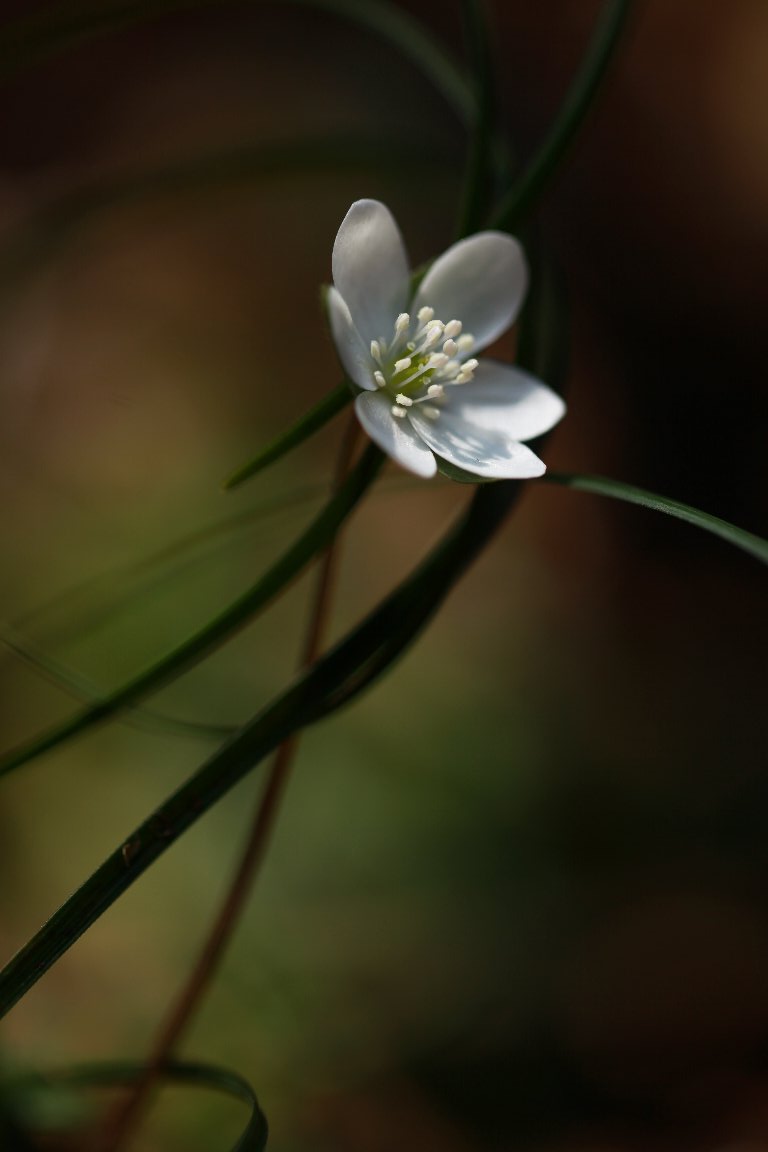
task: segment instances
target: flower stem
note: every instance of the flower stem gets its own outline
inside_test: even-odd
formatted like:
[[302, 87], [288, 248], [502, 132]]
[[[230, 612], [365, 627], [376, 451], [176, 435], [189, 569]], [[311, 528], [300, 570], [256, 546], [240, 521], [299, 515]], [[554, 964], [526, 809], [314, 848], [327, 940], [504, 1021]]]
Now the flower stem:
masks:
[[[279, 746], [273, 759], [266, 785], [257, 804], [246, 843], [223, 901], [215, 917], [194, 967], [172, 1006], [158, 1034], [143, 1071], [128, 1097], [117, 1105], [103, 1122], [96, 1146], [104, 1152], [120, 1152], [135, 1131], [151, 1101], [153, 1090], [164, 1068], [172, 1058], [196, 1014], [243, 914], [268, 847], [300, 739], [296, 733]], [[338, 548], [338, 534], [321, 557], [299, 664], [302, 669], [313, 663], [319, 654], [328, 620]], [[349, 472], [360, 427], [353, 413], [340, 446], [332, 487], [337, 492]]]
[[600, 89], [624, 30], [633, 0], [605, 0], [583, 59], [556, 118], [536, 155], [493, 213], [489, 226], [512, 232], [516, 231], [556, 172], [575, 138]]
[[215, 617], [156, 662], [124, 684], [33, 739], [0, 756], [0, 776], [13, 770], [74, 738], [125, 709], [177, 677], [203, 659], [248, 622], [295, 579], [309, 562], [324, 550], [370, 486], [381, 465], [381, 454], [376, 450], [365, 452], [324, 508], [293, 544], [262, 576], [254, 585]]
[[464, 20], [470, 52], [475, 95], [473, 119], [457, 235], [459, 239], [475, 231], [481, 226], [488, 189], [491, 161], [494, 106], [494, 76], [488, 39], [487, 17], [480, 0], [463, 0]]

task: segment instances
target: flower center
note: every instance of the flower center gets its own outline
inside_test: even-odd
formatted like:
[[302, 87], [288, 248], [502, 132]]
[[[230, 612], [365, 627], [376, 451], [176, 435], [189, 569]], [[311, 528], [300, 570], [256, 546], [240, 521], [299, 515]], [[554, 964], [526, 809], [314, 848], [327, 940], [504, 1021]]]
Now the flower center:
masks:
[[391, 412], [396, 418], [403, 418], [414, 404], [424, 404], [423, 415], [436, 419], [445, 387], [462, 384], [471, 380], [478, 363], [476, 359], [466, 359], [474, 344], [474, 339], [469, 333], [462, 333], [462, 322], [454, 318], [446, 323], [434, 317], [434, 309], [425, 305], [413, 319], [408, 313], [401, 313], [395, 322], [393, 338], [389, 341], [383, 338], [372, 341], [370, 351], [375, 364], [374, 379], [379, 389], [384, 389], [393, 401]]

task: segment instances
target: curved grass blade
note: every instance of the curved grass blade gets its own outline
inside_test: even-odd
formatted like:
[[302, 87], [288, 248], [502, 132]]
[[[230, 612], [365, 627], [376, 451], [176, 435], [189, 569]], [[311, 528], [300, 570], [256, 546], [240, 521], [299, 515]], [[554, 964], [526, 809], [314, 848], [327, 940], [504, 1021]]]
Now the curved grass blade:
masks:
[[493, 73], [487, 23], [481, 0], [463, 0], [464, 18], [472, 67], [472, 79], [474, 91], [472, 124], [457, 238], [467, 236], [479, 228], [485, 213], [483, 208], [489, 189], [493, 152], [493, 124], [495, 97]]
[[307, 412], [285, 432], [281, 434], [254, 457], [251, 461], [237, 469], [223, 484], [224, 490], [232, 490], [299, 445], [323, 427], [349, 404], [354, 396], [347, 383], [342, 383], [322, 400]]
[[[294, 732], [327, 714], [373, 681], [401, 653], [437, 609], [445, 595], [499, 527], [522, 486], [513, 481], [479, 489], [469, 510], [441, 547], [373, 613], [240, 731], [129, 836], [0, 972], [0, 1016], [6, 1013], [99, 917], [178, 838], [265, 757]], [[370, 664], [382, 649], [388, 658]]]
[[[0, 33], [0, 77], [8, 76], [86, 41], [121, 31], [146, 21], [153, 21], [166, 15], [220, 4], [220, 0], [133, 0], [129, 2], [92, 5], [72, 12], [71, 5], [59, 5], [55, 9], [8, 24]], [[358, 24], [378, 37], [389, 41], [427, 77], [465, 123], [471, 119], [473, 108], [472, 92], [462, 73], [453, 60], [412, 15], [385, 0], [282, 0], [282, 3], [292, 3], [321, 9]]]
[[492, 214], [491, 226], [512, 232], [516, 231], [560, 166], [595, 100], [622, 36], [632, 4], [632, 0], [605, 0], [587, 50], [555, 120], [535, 156]]
[[449, 154], [440, 144], [432, 145], [421, 138], [366, 141], [346, 135], [310, 140], [257, 143], [176, 161], [163, 166], [98, 182], [65, 194], [36, 211], [21, 224], [0, 249], [0, 291], [7, 293], [21, 275], [28, 274], [81, 226], [105, 211], [164, 196], [189, 196], [205, 191], [272, 177], [306, 173], [307, 169], [335, 177], [340, 170], [381, 169], [383, 165], [449, 166], [453, 163]]
[[[162, 1078], [177, 1084], [217, 1091], [244, 1103], [250, 1111], [248, 1123], [235, 1144], [231, 1146], [230, 1152], [263, 1152], [267, 1144], [268, 1126], [254, 1090], [246, 1080], [231, 1070], [201, 1063], [173, 1062], [161, 1069]], [[48, 1073], [43, 1076], [13, 1078], [22, 1089], [26, 1083], [31, 1083], [36, 1090], [47, 1084], [77, 1089], [110, 1088], [133, 1084], [143, 1075], [143, 1066], [135, 1063], [116, 1062], [90, 1065]]]
[[[127, 838], [0, 972], [0, 1018], [5, 1014], [72, 945], [183, 832], [294, 732], [340, 708], [379, 677], [417, 637], [453, 586], [501, 526], [524, 487], [517, 481], [477, 488], [468, 510], [429, 557], [356, 627], [239, 732]], [[534, 251], [532, 289], [526, 309], [526, 367], [537, 373], [546, 371], [562, 325], [558, 293], [538, 291], [537, 285], [549, 282], [540, 275], [540, 258]], [[530, 316], [530, 309], [543, 309], [543, 320]]]
[[407, 11], [383, 0], [283, 0], [284, 3], [296, 3], [300, 6], [318, 8], [358, 24], [380, 39], [387, 40], [415, 65], [417, 69], [431, 81], [436, 90], [440, 92], [463, 123], [470, 125], [474, 117], [474, 94], [462, 71], [426, 29]]
[[[0, 628], [0, 644], [42, 676], [77, 699], [91, 703], [99, 700], [103, 694], [94, 683], [43, 652], [5, 626]], [[210, 724], [173, 717], [146, 708], [134, 706], [126, 709], [123, 718], [126, 723], [138, 729], [158, 734], [189, 737], [220, 742], [233, 734], [235, 730], [234, 726]]]
[[541, 477], [543, 481], [590, 493], [608, 497], [661, 512], [684, 521], [721, 538], [730, 544], [746, 552], [762, 562], [768, 564], [768, 541], [731, 523], [683, 503], [622, 482], [599, 476], [581, 475], [566, 473], [548, 473]]
[[113, 621], [128, 605], [157, 588], [158, 584], [177, 575], [179, 570], [203, 559], [235, 533], [258, 526], [263, 529], [266, 519], [300, 508], [326, 491], [324, 485], [316, 484], [271, 497], [250, 508], [197, 529], [139, 560], [107, 570], [56, 593], [48, 600], [16, 616], [5, 628], [11, 644], [16, 640], [33, 647], [24, 634], [33, 626], [36, 632], [43, 631], [48, 641], [59, 641], [82, 635], [99, 627], [106, 620]]
[[58, 725], [0, 758], [1, 776], [74, 738], [177, 677], [221, 644], [254, 617], [270, 600], [277, 596], [328, 543], [373, 481], [383, 463], [383, 456], [376, 447], [370, 444], [343, 486], [294, 544], [262, 577], [255, 585], [215, 618], [160, 660], [116, 690]]
[[206, 0], [135, 0], [131, 3], [102, 4], [73, 11], [71, 5], [61, 4], [6, 25], [0, 34], [0, 77], [6, 77], [88, 40], [119, 31], [145, 21], [150, 21], [171, 13], [203, 7]]

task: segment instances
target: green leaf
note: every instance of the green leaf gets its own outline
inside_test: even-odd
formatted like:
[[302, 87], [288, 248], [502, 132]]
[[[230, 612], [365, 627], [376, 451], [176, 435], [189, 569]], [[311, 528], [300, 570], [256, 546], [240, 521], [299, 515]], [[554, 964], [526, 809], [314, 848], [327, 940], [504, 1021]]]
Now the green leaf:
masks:
[[323, 427], [341, 411], [352, 399], [352, 393], [347, 383], [342, 383], [322, 400], [302, 416], [293, 425], [260, 451], [251, 461], [237, 469], [224, 483], [224, 490], [232, 490], [299, 445]]
[[424, 75], [443, 96], [460, 119], [469, 126], [474, 119], [475, 103], [472, 88], [455, 62], [429, 32], [415, 18], [402, 8], [383, 0], [283, 0], [284, 3], [296, 3], [302, 6], [322, 9], [359, 25], [380, 39], [388, 41]]
[[[121, 0], [121, 2], [92, 4], [73, 10], [71, 4], [64, 4], [6, 25], [0, 33], [0, 77], [7, 76], [87, 41], [174, 13], [212, 6], [221, 7], [221, 0]], [[461, 71], [452, 59], [416, 19], [395, 5], [382, 0], [281, 0], [321, 9], [358, 24], [379, 38], [387, 40], [417, 67], [433, 84], [465, 123], [470, 122], [473, 114], [472, 92]]]
[[501, 482], [478, 490], [468, 511], [440, 547], [359, 626], [310, 668], [238, 733], [118, 846], [118, 847], [0, 972], [0, 1016], [4, 1015], [100, 916], [175, 842], [184, 832], [263, 759], [293, 733], [333, 711], [373, 681], [404, 650], [437, 609], [449, 590], [487, 543], [503, 521], [523, 486], [515, 482]]
[[481, 0], [463, 0], [464, 17], [470, 54], [474, 92], [474, 108], [457, 239], [477, 231], [485, 214], [483, 206], [488, 195], [493, 154], [493, 123], [495, 103], [495, 87], [486, 19]]
[[541, 477], [543, 481], [568, 487], [577, 490], [612, 498], [661, 512], [684, 521], [721, 538], [730, 544], [748, 553], [764, 563], [768, 563], [768, 541], [728, 522], [683, 503], [622, 482], [598, 476], [563, 473], [548, 473]]
[[180, 568], [204, 559], [235, 534], [259, 526], [261, 541], [266, 537], [264, 526], [270, 518], [283, 519], [289, 513], [303, 508], [322, 495], [327, 495], [327, 487], [318, 483], [271, 495], [253, 506], [228, 517], [219, 519], [169, 543], [150, 555], [107, 570], [55, 593], [50, 599], [15, 617], [6, 628], [11, 644], [20, 639], [34, 648], [27, 638], [30, 629], [44, 633], [47, 641], [81, 638], [105, 622], [111, 622], [143, 596], [156, 590], [160, 583], [177, 576]]
[[327, 546], [375, 478], [382, 464], [383, 456], [378, 448], [370, 444], [344, 484], [300, 537], [268, 570], [254, 586], [211, 621], [146, 670], [113, 692], [51, 729], [0, 758], [0, 775], [5, 774], [74, 738], [182, 674], [245, 625], [271, 600], [281, 593], [306, 565]]
[[[268, 1125], [255, 1093], [246, 1080], [231, 1070], [200, 1063], [174, 1062], [163, 1067], [160, 1072], [163, 1078], [173, 1083], [220, 1092], [244, 1103], [250, 1111], [248, 1122], [235, 1144], [231, 1146], [230, 1152], [263, 1152], [267, 1145]], [[41, 1075], [14, 1078], [14, 1086], [21, 1091], [33, 1089], [37, 1093], [49, 1086], [53, 1088], [65, 1087], [78, 1089], [111, 1088], [134, 1084], [144, 1075], [145, 1069], [141, 1064], [116, 1062], [91, 1065]]]
[[423, 168], [430, 164], [451, 167], [451, 155], [439, 144], [434, 145], [420, 137], [365, 140], [347, 134], [308, 140], [284, 141], [249, 144], [186, 158], [161, 166], [97, 181], [66, 193], [31, 214], [4, 238], [0, 253], [0, 291], [7, 293], [21, 276], [28, 275], [58, 247], [76, 234], [78, 229], [106, 211], [160, 197], [190, 196], [204, 191], [289, 174], [324, 173], [335, 178], [342, 171], [400, 166], [410, 171], [417, 162]]
[[[467, 510], [434, 551], [371, 613], [238, 733], [132, 833], [0, 972], [0, 1016], [4, 1015], [29, 989], [169, 846], [263, 759], [293, 733], [339, 709], [376, 680], [416, 638], [461, 576], [497, 532], [524, 488], [520, 482], [504, 481], [478, 488]], [[531, 331], [548, 344], [554, 341], [561, 314], [549, 301], [545, 324], [530, 316]], [[537, 362], [538, 349], [532, 336], [524, 366], [530, 368]], [[529, 308], [546, 299], [543, 293], [534, 293]], [[534, 250], [533, 268], [539, 268], [539, 256]]]
[[[0, 643], [39, 674], [54, 683], [72, 696], [83, 701], [92, 702], [98, 701], [103, 693], [89, 680], [37, 648], [6, 625], [0, 627]], [[123, 718], [126, 723], [140, 730], [167, 735], [190, 737], [220, 742], [236, 731], [232, 726], [203, 723], [199, 721], [189, 721], [145, 708], [135, 706], [126, 710]]]
[[203, 6], [202, 0], [135, 0], [134, 2], [93, 5], [73, 10], [70, 4], [60, 4], [6, 25], [0, 35], [0, 77], [8, 76], [90, 39], [118, 31], [144, 21], [151, 21], [173, 12], [193, 9]]
[[588, 47], [572, 84], [548, 133], [536, 154], [519, 179], [512, 187], [492, 215], [491, 226], [515, 233], [561, 165], [597, 96], [624, 31], [633, 0], [605, 0]]

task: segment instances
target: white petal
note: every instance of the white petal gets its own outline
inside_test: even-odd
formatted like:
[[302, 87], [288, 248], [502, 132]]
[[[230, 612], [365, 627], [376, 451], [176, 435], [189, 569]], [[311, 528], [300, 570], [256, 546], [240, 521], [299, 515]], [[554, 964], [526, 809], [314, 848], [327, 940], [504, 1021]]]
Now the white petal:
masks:
[[403, 240], [392, 214], [382, 203], [374, 200], [359, 200], [352, 204], [337, 233], [332, 256], [333, 281], [349, 308], [355, 326], [367, 347], [373, 339], [391, 339], [394, 323], [398, 315], [406, 309], [409, 285], [409, 268]]
[[499, 431], [475, 426], [457, 416], [447, 405], [434, 420], [427, 419], [416, 410], [408, 413], [415, 429], [434, 452], [454, 465], [478, 476], [494, 479], [522, 479], [543, 475], [546, 466], [530, 449]]
[[416, 433], [407, 419], [394, 417], [391, 412], [392, 400], [385, 392], [369, 393], [361, 393], [355, 400], [356, 413], [365, 431], [378, 446], [404, 468], [422, 477], [429, 478], [436, 473], [437, 467], [434, 455]]
[[436, 316], [446, 323], [455, 318], [463, 322], [463, 331], [475, 337], [474, 350], [482, 349], [504, 332], [513, 323], [526, 292], [528, 277], [525, 257], [519, 242], [506, 234], [498, 232], [481, 232], [456, 243], [434, 262], [421, 283], [412, 305], [413, 312], [426, 305], [434, 307]]
[[564, 401], [547, 386], [521, 369], [489, 360], [482, 360], [475, 371], [473, 380], [467, 384], [445, 388], [444, 411], [449, 408], [453, 418], [474, 427], [499, 432], [514, 440], [525, 441], [538, 436], [552, 428], [562, 417], [565, 411]]
[[346, 372], [352, 381], [360, 388], [374, 391], [376, 384], [373, 375], [375, 368], [369, 350], [363, 342], [353, 323], [349, 309], [340, 294], [334, 287], [330, 287], [327, 292], [326, 303], [329, 321], [334, 341], [339, 357]]

